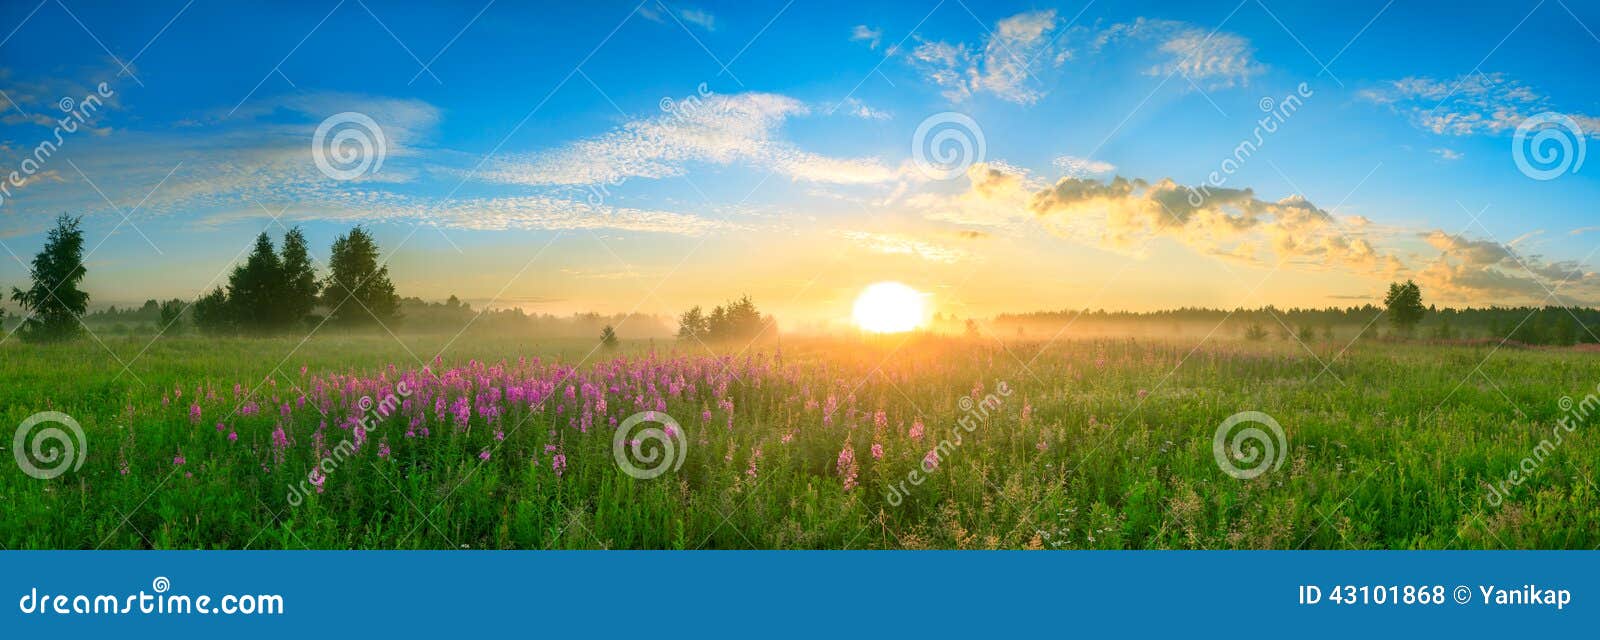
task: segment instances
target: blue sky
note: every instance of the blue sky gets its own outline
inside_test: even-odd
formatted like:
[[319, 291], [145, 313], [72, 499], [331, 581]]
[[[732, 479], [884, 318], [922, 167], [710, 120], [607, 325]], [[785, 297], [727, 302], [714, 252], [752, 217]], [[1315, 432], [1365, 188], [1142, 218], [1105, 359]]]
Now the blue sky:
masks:
[[[0, 203], [0, 242], [25, 261], [56, 213], [86, 216], [94, 305], [194, 295], [213, 285], [257, 233], [300, 223], [319, 249], [352, 223], [370, 224], [391, 253], [391, 271], [403, 294], [559, 312], [580, 310], [668, 312], [749, 291], [778, 312], [825, 322], [838, 318], [861, 285], [898, 279], [933, 295], [936, 309], [966, 315], [1041, 308], [1348, 304], [1375, 296], [1390, 278], [1417, 278], [1433, 300], [1449, 304], [1600, 302], [1594, 259], [1600, 180], [1575, 154], [1600, 132], [1600, 92], [1593, 80], [1600, 6], [1568, 0], [1496, 3], [1480, 7], [1404, 2], [1085, 3], [931, 2], [620, 3], [166, 2], [20, 1], [0, 7], [1, 168], [15, 170], [55, 133], [63, 97], [80, 103], [104, 81], [109, 98]], [[313, 160], [317, 126], [332, 121], [331, 134], [373, 123], [365, 138], [384, 154], [348, 180], [326, 174]], [[1525, 129], [1570, 147], [1543, 181], [1518, 168], [1517, 129], [1542, 112], [1562, 116]], [[0, 285], [22, 284], [25, 268], [3, 254]], [[1197, 207], [1183, 204], [1218, 173]]]

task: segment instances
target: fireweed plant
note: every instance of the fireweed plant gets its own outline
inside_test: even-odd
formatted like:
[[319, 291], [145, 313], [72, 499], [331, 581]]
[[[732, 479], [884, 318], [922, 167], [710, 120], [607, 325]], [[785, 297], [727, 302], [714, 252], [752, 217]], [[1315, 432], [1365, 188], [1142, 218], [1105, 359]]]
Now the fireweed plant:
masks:
[[[600, 351], [591, 338], [534, 342], [506, 336], [327, 336], [309, 339], [162, 338], [126, 374], [93, 342], [0, 347], [0, 419], [15, 426], [39, 411], [61, 411], [81, 422], [89, 445], [82, 466], [46, 481], [14, 471], [0, 475], [0, 542], [7, 548], [1254, 548], [1567, 548], [1600, 543], [1600, 494], [1584, 479], [1600, 473], [1596, 442], [1582, 425], [1542, 456], [1538, 470], [1491, 506], [1489, 488], [1522, 463], [1565, 415], [1558, 396], [1584, 397], [1600, 380], [1600, 361], [1537, 348], [1329, 341], [1298, 343], [1184, 339], [987, 340], [916, 335], [863, 339], [791, 339], [749, 347], [637, 341]], [[1246, 481], [1220, 471], [1211, 450], [1216, 425], [1242, 410], [1274, 416], [1288, 436], [1282, 467]], [[614, 459], [614, 425], [646, 410], [669, 415], [682, 429], [682, 466], [644, 481], [625, 474]], [[149, 340], [111, 336], [106, 346], [137, 353]], [[1482, 375], [1461, 381], [1480, 362]]]

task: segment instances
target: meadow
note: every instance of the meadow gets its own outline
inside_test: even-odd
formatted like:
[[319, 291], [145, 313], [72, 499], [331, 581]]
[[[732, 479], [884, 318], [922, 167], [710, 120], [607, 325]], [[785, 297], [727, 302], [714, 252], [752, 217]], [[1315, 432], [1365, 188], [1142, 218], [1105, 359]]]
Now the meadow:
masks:
[[[919, 334], [870, 338], [786, 338], [752, 347], [633, 341], [598, 350], [593, 340], [320, 334], [310, 339], [167, 337], [121, 336], [54, 345], [0, 344], [0, 424], [18, 425], [34, 413], [53, 409], [74, 417], [86, 433], [81, 466], [51, 479], [30, 478], [13, 462], [17, 443], [7, 438], [0, 480], [0, 545], [7, 549], [726, 548], [1322, 549], [1593, 548], [1600, 543], [1599, 449], [1583, 401], [1600, 383], [1600, 359], [1588, 351], [1486, 343], [1316, 342], [1129, 338], [1000, 341]], [[1268, 413], [1286, 432], [1280, 464], [1246, 480], [1224, 473], [1212, 447], [1218, 424], [1244, 410]], [[678, 464], [651, 478], [629, 476], [613, 454], [616, 423], [649, 411], [675, 417], [679, 451], [643, 448]], [[1570, 426], [1559, 443], [1543, 445], [1565, 417]]]

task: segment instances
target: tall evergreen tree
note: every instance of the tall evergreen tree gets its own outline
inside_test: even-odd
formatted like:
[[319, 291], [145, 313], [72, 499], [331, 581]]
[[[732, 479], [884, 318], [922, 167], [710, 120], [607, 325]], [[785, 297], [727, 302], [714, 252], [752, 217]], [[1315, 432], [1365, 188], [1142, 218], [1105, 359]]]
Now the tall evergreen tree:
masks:
[[229, 303], [226, 292], [220, 287], [218, 287], [195, 301], [192, 312], [195, 325], [198, 330], [206, 334], [217, 335], [227, 334], [236, 330], [232, 307]]
[[398, 318], [399, 298], [388, 276], [387, 267], [380, 265], [380, 253], [376, 242], [369, 232], [358, 226], [335, 240], [330, 251], [329, 272], [323, 284], [323, 304], [329, 308], [329, 323], [342, 326], [357, 326], [378, 323], [387, 324]]
[[227, 297], [230, 313], [236, 325], [242, 330], [255, 333], [267, 333], [283, 328], [285, 324], [285, 318], [283, 266], [267, 234], [263, 232], [258, 236], [254, 248], [245, 263], [236, 267], [230, 276]]
[[181, 299], [172, 299], [161, 303], [158, 330], [164, 335], [181, 335], [185, 329], [181, 316], [187, 307]]
[[704, 339], [708, 331], [707, 319], [699, 306], [695, 306], [679, 316], [679, 323], [678, 338], [683, 339]]
[[20, 330], [24, 339], [32, 341], [48, 341], [69, 339], [80, 334], [82, 330], [80, 318], [86, 311], [90, 295], [77, 287], [87, 273], [82, 262], [84, 238], [80, 226], [81, 219], [62, 214], [58, 217], [56, 225], [48, 234], [45, 246], [35, 257], [30, 268], [33, 283], [27, 291], [13, 288], [12, 299], [30, 313]]
[[284, 291], [283, 304], [285, 320], [289, 325], [302, 323], [310, 316], [313, 309], [317, 304], [321, 286], [317, 279], [309, 254], [305, 237], [300, 228], [296, 227], [289, 230], [285, 235], [281, 256]]

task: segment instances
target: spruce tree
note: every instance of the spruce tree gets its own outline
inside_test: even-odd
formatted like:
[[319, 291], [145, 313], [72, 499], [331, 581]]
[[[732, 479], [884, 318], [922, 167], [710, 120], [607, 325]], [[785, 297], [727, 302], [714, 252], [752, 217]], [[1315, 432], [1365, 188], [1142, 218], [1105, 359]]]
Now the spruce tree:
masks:
[[323, 284], [322, 303], [329, 308], [329, 322], [339, 326], [358, 326], [378, 323], [387, 325], [398, 318], [399, 298], [388, 276], [387, 267], [379, 264], [381, 256], [376, 242], [369, 232], [358, 226], [335, 240], [330, 251], [329, 272]]
[[317, 279], [309, 254], [305, 237], [300, 228], [296, 226], [285, 234], [281, 260], [283, 275], [283, 321], [289, 326], [304, 323], [316, 305], [321, 287]]
[[282, 328], [285, 323], [283, 266], [267, 234], [263, 232], [258, 236], [254, 248], [245, 263], [236, 267], [230, 276], [227, 297], [230, 313], [236, 325], [244, 331], [254, 333], [269, 333]]
[[195, 326], [199, 331], [212, 335], [222, 335], [232, 333], [236, 328], [234, 318], [232, 314], [233, 308], [229, 303], [226, 292], [220, 287], [218, 287], [195, 301], [192, 312]]
[[84, 240], [80, 225], [81, 219], [62, 214], [57, 220], [57, 224], [48, 234], [45, 246], [35, 257], [30, 268], [33, 283], [28, 290], [13, 288], [12, 297], [29, 315], [19, 330], [23, 339], [38, 342], [70, 339], [79, 335], [83, 329], [80, 317], [86, 312], [90, 295], [77, 287], [87, 273], [82, 261]]

